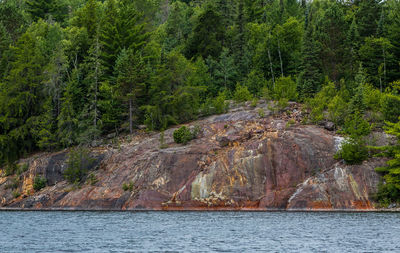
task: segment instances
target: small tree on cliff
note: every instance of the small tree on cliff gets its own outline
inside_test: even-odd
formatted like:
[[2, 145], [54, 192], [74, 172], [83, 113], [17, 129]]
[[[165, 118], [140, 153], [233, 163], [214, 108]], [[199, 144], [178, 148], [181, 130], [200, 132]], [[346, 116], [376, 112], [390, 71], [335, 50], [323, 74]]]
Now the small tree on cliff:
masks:
[[397, 123], [386, 122], [386, 133], [393, 135], [397, 137], [397, 144], [392, 146], [388, 146], [381, 148], [384, 152], [383, 154], [389, 157], [392, 157], [393, 159], [387, 162], [387, 167], [382, 167], [376, 168], [376, 171], [383, 174], [383, 178], [385, 182], [380, 186], [377, 196], [378, 200], [382, 203], [387, 204], [391, 202], [400, 202], [400, 117]]

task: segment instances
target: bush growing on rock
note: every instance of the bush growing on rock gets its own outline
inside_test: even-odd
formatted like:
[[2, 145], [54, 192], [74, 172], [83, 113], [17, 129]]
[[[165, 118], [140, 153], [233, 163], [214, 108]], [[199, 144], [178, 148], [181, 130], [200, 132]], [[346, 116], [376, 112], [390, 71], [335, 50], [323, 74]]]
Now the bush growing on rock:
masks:
[[88, 170], [92, 164], [93, 164], [94, 160], [90, 155], [90, 151], [86, 148], [78, 147], [70, 152], [68, 156], [67, 164], [67, 168], [64, 172], [64, 177], [71, 183], [79, 183], [84, 179], [87, 174]]
[[297, 86], [290, 76], [288, 77], [281, 77], [277, 79], [273, 92], [274, 92], [274, 96], [275, 100], [286, 99], [290, 101], [296, 101], [298, 96], [297, 90]]
[[185, 145], [191, 140], [196, 138], [200, 130], [200, 127], [198, 126], [195, 127], [192, 131], [188, 128], [185, 126], [183, 126], [177, 130], [174, 131], [173, 136], [175, 142], [179, 144], [183, 144]]
[[192, 133], [190, 131], [186, 126], [183, 126], [177, 130], [174, 131], [173, 136], [175, 142], [179, 144], [183, 144], [186, 145], [189, 141], [193, 139]]
[[130, 183], [124, 183], [122, 187], [123, 190], [126, 191], [132, 191], [134, 187], [134, 186], [133, 182], [128, 182]]
[[396, 123], [387, 122], [386, 133], [396, 136], [397, 140], [397, 144], [390, 146], [380, 147], [381, 150], [385, 152], [382, 154], [393, 159], [388, 161], [386, 167], [379, 167], [375, 170], [383, 175], [384, 182], [380, 185], [378, 190], [377, 197], [381, 204], [387, 205], [391, 203], [396, 202], [400, 203], [400, 118], [398, 118], [398, 122]]
[[36, 176], [34, 180], [34, 182], [33, 187], [35, 191], [39, 191], [46, 186], [47, 181], [46, 178], [45, 178], [41, 176]]
[[368, 158], [368, 150], [364, 142], [360, 139], [349, 139], [344, 143], [342, 144], [341, 149], [335, 156], [335, 159], [343, 159], [346, 163], [351, 165], [360, 164], [365, 160]]
[[385, 120], [392, 122], [396, 122], [398, 118], [400, 115], [400, 96], [399, 96], [392, 94], [385, 94], [382, 98], [382, 110]]
[[246, 86], [243, 86], [238, 84], [236, 87], [235, 92], [233, 96], [233, 99], [237, 102], [245, 102], [253, 99], [253, 97], [251, 93], [249, 91]]
[[16, 190], [12, 192], [13, 197], [16, 198], [20, 197], [21, 195], [21, 193], [17, 190]]

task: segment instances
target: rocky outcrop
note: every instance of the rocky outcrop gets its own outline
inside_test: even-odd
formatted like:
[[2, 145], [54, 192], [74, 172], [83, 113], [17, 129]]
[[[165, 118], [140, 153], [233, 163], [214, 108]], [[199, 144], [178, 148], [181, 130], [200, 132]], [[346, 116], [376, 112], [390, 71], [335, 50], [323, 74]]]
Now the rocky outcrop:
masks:
[[[69, 209], [136, 210], [142, 209], [159, 210], [269, 210], [374, 209], [371, 197], [376, 191], [379, 177], [374, 171], [374, 167], [383, 165], [383, 160], [372, 160], [358, 166], [347, 166], [333, 159], [333, 155], [336, 151], [342, 139], [321, 127], [301, 124], [301, 108], [296, 104], [291, 104], [287, 111], [278, 117], [271, 114], [266, 104], [262, 104], [255, 108], [237, 108], [226, 114], [209, 117], [189, 124], [200, 126], [199, 137], [185, 146], [174, 144], [172, 134], [176, 128], [165, 131], [165, 144], [160, 146], [160, 134], [139, 134], [117, 146], [110, 145], [95, 149], [92, 155], [97, 159], [91, 171], [91, 179], [78, 186], [68, 184], [62, 177], [66, 166], [67, 153], [43, 154], [20, 162], [29, 164], [29, 170], [20, 176], [20, 183], [17, 190], [22, 196], [14, 196], [9, 186], [14, 177], [0, 177], [0, 207]], [[33, 178], [39, 174], [47, 178], [48, 186], [38, 192], [33, 191]], [[264, 110], [265, 117], [260, 117], [259, 110]], [[131, 186], [123, 189], [124, 184]]]

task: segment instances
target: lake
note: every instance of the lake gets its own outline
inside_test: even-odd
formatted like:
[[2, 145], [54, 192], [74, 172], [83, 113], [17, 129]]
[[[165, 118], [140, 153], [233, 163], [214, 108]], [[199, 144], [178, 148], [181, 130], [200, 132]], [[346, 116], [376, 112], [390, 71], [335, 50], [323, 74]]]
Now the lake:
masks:
[[369, 213], [301, 212], [32, 212], [2, 211], [0, 215], [0, 252], [164, 252], [318, 252], [400, 252], [400, 213]]

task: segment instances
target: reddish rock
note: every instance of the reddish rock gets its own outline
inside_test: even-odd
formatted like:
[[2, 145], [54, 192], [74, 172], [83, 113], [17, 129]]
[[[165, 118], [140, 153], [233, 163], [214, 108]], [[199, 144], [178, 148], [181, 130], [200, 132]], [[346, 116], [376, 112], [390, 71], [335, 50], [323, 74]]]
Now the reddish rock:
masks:
[[[287, 121], [276, 117], [259, 118], [258, 109], [244, 110], [236, 109], [232, 112], [203, 119], [191, 124], [200, 126], [199, 138], [190, 142], [186, 147], [173, 143], [172, 133], [176, 128], [165, 131], [165, 143], [168, 147], [160, 150], [160, 134], [145, 134], [134, 136], [117, 149], [110, 147], [93, 149], [93, 154], [97, 159], [99, 166], [94, 166], [92, 172], [98, 181], [93, 186], [88, 182], [78, 187], [74, 187], [63, 180], [62, 174], [65, 167], [66, 153], [46, 154], [30, 159], [29, 171], [23, 174], [24, 181], [19, 187], [20, 192], [24, 189], [25, 198], [13, 199], [10, 189], [4, 187], [10, 182], [11, 178], [0, 178], [0, 206], [7, 207], [34, 208], [128, 210], [150, 209], [157, 210], [253, 210], [300, 209], [304, 210], [325, 209], [370, 209], [374, 207], [370, 197], [375, 191], [380, 178], [374, 171], [375, 166], [382, 165], [382, 161], [373, 160], [358, 166], [343, 166], [332, 159], [340, 139], [321, 127], [299, 125], [287, 127]], [[49, 186], [38, 192], [30, 191], [33, 177], [39, 173], [48, 178]], [[299, 118], [299, 108], [291, 104], [293, 113], [282, 118]], [[122, 184], [132, 184], [132, 190], [123, 191]], [[267, 104], [263, 104], [265, 112], [268, 116]]]

